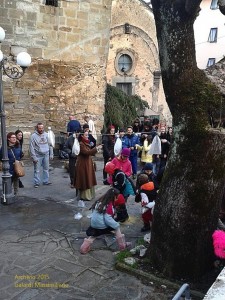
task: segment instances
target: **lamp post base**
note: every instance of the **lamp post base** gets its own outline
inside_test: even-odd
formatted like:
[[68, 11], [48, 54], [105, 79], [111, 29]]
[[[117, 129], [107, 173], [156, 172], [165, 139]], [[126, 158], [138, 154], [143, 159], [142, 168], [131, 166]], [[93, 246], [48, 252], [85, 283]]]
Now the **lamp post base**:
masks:
[[11, 193], [10, 195], [1, 195], [1, 204], [5, 205], [9, 205], [15, 203], [16, 199], [15, 195]]
[[15, 203], [16, 199], [15, 195], [12, 192], [12, 186], [11, 179], [11, 175], [3, 175], [2, 178], [2, 187], [1, 202], [2, 204], [7, 205]]

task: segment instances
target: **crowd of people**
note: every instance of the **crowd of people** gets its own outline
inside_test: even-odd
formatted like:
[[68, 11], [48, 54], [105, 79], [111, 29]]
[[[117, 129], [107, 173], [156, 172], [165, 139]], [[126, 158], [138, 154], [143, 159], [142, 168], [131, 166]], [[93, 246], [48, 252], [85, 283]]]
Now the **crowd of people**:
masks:
[[[95, 187], [97, 183], [95, 162], [93, 158], [101, 149], [104, 164], [103, 171], [103, 183], [110, 186], [106, 193], [91, 205], [92, 212], [90, 225], [86, 231], [86, 236], [80, 248], [80, 254], [87, 254], [91, 249], [91, 245], [100, 234], [114, 233], [118, 244], [119, 250], [123, 250], [130, 246], [120, 228], [120, 223], [126, 222], [129, 218], [127, 203], [129, 197], [134, 196], [135, 203], [140, 203], [143, 225], [140, 232], [147, 232], [151, 230], [154, 208], [164, 171], [166, 166], [171, 144], [173, 140], [173, 131], [171, 127], [167, 128], [159, 123], [159, 119], [145, 120], [143, 124], [137, 118], [132, 125], [116, 130], [115, 125], [110, 125], [102, 136], [102, 140], [97, 142], [97, 137], [94, 123], [89, 116], [85, 116], [83, 125], [71, 115], [67, 127], [67, 138], [63, 149], [68, 155], [69, 163], [70, 186], [74, 191], [79, 207], [85, 207], [85, 201], [95, 200]], [[29, 146], [30, 155], [33, 163], [34, 171], [33, 180], [34, 188], [38, 188], [42, 185], [51, 186], [49, 178], [49, 160], [53, 159], [54, 135], [50, 129], [46, 132], [43, 124], [39, 121], [30, 137]], [[7, 143], [9, 168], [14, 196], [18, 195], [19, 188], [25, 188], [14, 167], [15, 161], [20, 161], [24, 155], [22, 150], [23, 144], [23, 132], [19, 129], [15, 132], [8, 132], [7, 137]], [[218, 228], [225, 231], [224, 222], [224, 199], [224, 195], [218, 223]], [[0, 160], [6, 160], [0, 148]], [[217, 238], [218, 230], [212, 238]]]
[[[126, 205], [129, 196], [134, 195], [135, 201], [141, 203], [143, 224], [141, 231], [149, 231], [151, 228], [151, 224], [153, 216], [153, 211], [161, 178], [159, 175], [162, 174], [165, 168], [172, 138], [172, 128], [168, 128], [168, 132], [166, 132], [166, 128], [162, 126], [159, 129], [159, 119], [153, 119], [151, 123], [148, 119], [142, 125], [137, 118], [133, 124], [124, 129], [120, 128], [117, 132], [115, 126], [110, 125], [102, 136], [102, 139], [97, 146], [97, 137], [94, 123], [89, 116], [84, 116], [85, 123], [81, 126], [80, 122], [71, 115], [67, 127], [67, 138], [64, 147], [64, 151], [68, 154], [69, 162], [70, 187], [74, 189], [75, 195], [80, 207], [85, 207], [85, 201], [89, 201], [95, 199], [95, 186], [97, 185], [95, 163], [93, 159], [97, 152], [102, 152], [104, 164], [103, 171], [103, 183], [110, 186], [109, 190], [92, 206], [93, 212], [91, 220], [91, 224], [87, 231], [88, 238], [85, 239], [81, 247], [81, 253], [87, 253], [95, 238], [102, 233], [114, 231], [120, 249], [124, 249], [128, 245], [125, 241], [125, 237], [120, 230], [120, 223], [125, 222], [129, 217]], [[50, 132], [46, 132], [43, 124], [41, 122], [36, 125], [34, 133], [31, 134], [29, 145], [29, 149], [34, 168], [33, 184], [35, 189], [42, 185], [50, 186], [49, 173], [49, 160], [53, 158], [53, 149], [54, 145]], [[23, 156], [22, 148], [23, 142], [23, 133], [20, 129], [16, 131], [8, 133], [7, 138], [9, 165], [9, 171], [12, 176], [12, 185], [14, 189], [14, 194], [18, 195], [18, 188], [25, 187], [19, 177], [15, 174], [14, 165], [15, 160], [21, 160]], [[0, 159], [2, 159], [2, 149], [0, 149]]]

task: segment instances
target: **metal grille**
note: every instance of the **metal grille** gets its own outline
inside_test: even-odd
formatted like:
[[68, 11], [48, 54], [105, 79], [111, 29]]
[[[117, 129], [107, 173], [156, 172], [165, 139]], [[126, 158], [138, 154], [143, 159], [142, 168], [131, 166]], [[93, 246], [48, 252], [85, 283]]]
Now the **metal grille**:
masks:
[[46, 5], [58, 7], [58, 0], [46, 0], [46, 4], [45, 2]]

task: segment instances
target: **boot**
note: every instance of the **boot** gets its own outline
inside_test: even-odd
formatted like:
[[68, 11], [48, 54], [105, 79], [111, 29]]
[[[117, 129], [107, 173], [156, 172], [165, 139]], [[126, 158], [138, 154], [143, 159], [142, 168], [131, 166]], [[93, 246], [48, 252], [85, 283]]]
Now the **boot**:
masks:
[[24, 186], [21, 180], [19, 178], [19, 188], [24, 188]]
[[150, 231], [151, 229], [151, 227], [149, 223], [144, 223], [144, 225], [141, 229], [141, 233], [142, 232]]
[[91, 244], [94, 242], [90, 240], [86, 238], [85, 238], [80, 248], [80, 252], [81, 254], [85, 254], [89, 252], [91, 249]]
[[129, 242], [125, 242], [125, 237], [123, 233], [121, 236], [117, 237], [116, 238], [118, 245], [120, 251], [122, 251], [131, 246], [131, 243]]

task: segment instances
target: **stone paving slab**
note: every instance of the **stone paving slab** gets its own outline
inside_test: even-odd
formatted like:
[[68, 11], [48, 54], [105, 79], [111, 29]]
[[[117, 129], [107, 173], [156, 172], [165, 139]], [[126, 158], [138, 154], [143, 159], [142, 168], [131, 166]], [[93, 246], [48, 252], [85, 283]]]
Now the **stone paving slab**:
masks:
[[[166, 295], [161, 294], [160, 298], [155, 298], [154, 293], [158, 293], [153, 286], [146, 285], [136, 278], [128, 274], [123, 273], [115, 269], [115, 252], [117, 248], [113, 235], [99, 237], [94, 243], [91, 251], [86, 255], [80, 255], [79, 249], [85, 235], [85, 231], [90, 223], [90, 219], [86, 217], [90, 213], [88, 209], [94, 201], [87, 203], [87, 207], [83, 209], [78, 208], [74, 189], [69, 188], [69, 176], [63, 167], [63, 162], [51, 162], [51, 186], [41, 186], [35, 190], [32, 182], [33, 168], [31, 163], [26, 162], [26, 175], [22, 180], [25, 188], [19, 190], [20, 194], [17, 200], [13, 205], [0, 205], [0, 300], [55, 299], [63, 300], [72, 299], [78, 300], [87, 299], [121, 299], [144, 299], [167, 299]], [[120, 227], [127, 237], [134, 243], [144, 235], [139, 231], [142, 225], [139, 206], [131, 199], [128, 204], [130, 219]], [[101, 196], [109, 187], [102, 184], [102, 161], [97, 161], [97, 174], [98, 185], [96, 189], [96, 197]], [[74, 214], [79, 211], [83, 214], [83, 218], [79, 220], [74, 220]]]

